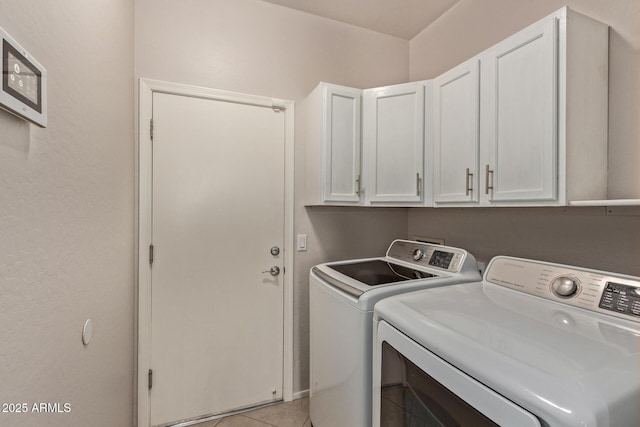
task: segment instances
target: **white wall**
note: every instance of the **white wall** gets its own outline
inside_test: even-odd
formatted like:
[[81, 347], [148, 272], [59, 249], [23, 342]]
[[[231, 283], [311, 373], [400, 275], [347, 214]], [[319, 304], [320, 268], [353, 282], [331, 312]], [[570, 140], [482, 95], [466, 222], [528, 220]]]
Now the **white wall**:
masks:
[[[48, 70], [49, 126], [44, 130], [0, 110], [0, 403], [71, 403], [71, 412], [67, 414], [0, 414], [0, 426], [130, 426], [133, 418], [133, 246], [134, 226], [133, 47], [133, 5], [127, 0], [80, 1], [2, 0], [0, 4], [0, 25], [39, 60]], [[81, 336], [84, 320], [93, 319], [94, 329], [93, 341], [85, 348]]]
[[409, 78], [408, 63], [409, 45], [407, 41], [257, 0], [191, 0], [187, 2], [171, 0], [136, 0], [136, 65], [136, 76], [177, 82], [300, 101], [322, 80], [354, 87], [369, 87], [405, 81]]
[[[504, 38], [567, 4], [576, 10], [610, 25], [609, 144], [609, 198], [640, 198], [640, 65], [640, 0], [482, 0], [461, 0], [410, 42], [410, 80], [432, 78], [489, 47]], [[522, 256], [640, 275], [640, 210], [614, 209], [612, 213], [625, 215], [607, 215], [605, 208], [571, 209], [409, 209], [409, 234], [445, 238], [447, 244], [462, 246], [484, 261], [498, 254]]]
[[[186, 2], [171, 0], [136, 0], [135, 71], [136, 76], [265, 96], [301, 101], [322, 81], [362, 88], [379, 86], [408, 81], [409, 45], [407, 41], [256, 0], [193, 0]], [[406, 236], [407, 214], [406, 209], [306, 208], [302, 205], [304, 186], [304, 147], [300, 122], [296, 120], [295, 232], [308, 234], [308, 252], [296, 253], [294, 275], [294, 391], [306, 390], [308, 386], [308, 271], [315, 264], [326, 261], [383, 254], [392, 239]]]

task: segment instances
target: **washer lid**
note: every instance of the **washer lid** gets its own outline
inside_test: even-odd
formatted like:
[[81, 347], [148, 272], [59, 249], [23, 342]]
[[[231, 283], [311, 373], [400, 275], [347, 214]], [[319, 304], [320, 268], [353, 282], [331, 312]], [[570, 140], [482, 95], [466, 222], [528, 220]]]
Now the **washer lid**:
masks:
[[388, 298], [375, 305], [375, 317], [386, 321], [435, 354], [497, 392], [538, 416], [551, 425], [576, 426], [637, 425], [640, 415], [640, 332], [637, 324], [549, 301], [491, 284], [472, 283], [418, 291]]
[[407, 267], [391, 262], [380, 259], [369, 260], [349, 263], [331, 264], [327, 264], [328, 267], [369, 286], [375, 286], [403, 282], [408, 280], [412, 280], [436, 277], [436, 275], [425, 271]]
[[[432, 283], [437, 278], [445, 278], [423, 270], [415, 269], [409, 264], [403, 266], [393, 262], [387, 258], [369, 259], [322, 264], [312, 267], [311, 272], [333, 287], [360, 301], [373, 290], [377, 290], [384, 294], [392, 295], [399, 292], [388, 289], [401, 285], [405, 288], [405, 291], [425, 288], [424, 282]], [[368, 304], [370, 310], [374, 304]], [[450, 274], [447, 278], [451, 281]], [[463, 282], [463, 279], [455, 283]]]

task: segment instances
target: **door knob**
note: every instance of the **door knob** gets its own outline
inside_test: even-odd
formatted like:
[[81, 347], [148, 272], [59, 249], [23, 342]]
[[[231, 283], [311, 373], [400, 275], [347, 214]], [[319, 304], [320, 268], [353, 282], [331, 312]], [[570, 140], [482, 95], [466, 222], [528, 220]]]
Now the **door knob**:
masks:
[[266, 270], [261, 273], [268, 273], [272, 275], [273, 276], [278, 276], [280, 273], [280, 268], [277, 266], [273, 266], [268, 270]]

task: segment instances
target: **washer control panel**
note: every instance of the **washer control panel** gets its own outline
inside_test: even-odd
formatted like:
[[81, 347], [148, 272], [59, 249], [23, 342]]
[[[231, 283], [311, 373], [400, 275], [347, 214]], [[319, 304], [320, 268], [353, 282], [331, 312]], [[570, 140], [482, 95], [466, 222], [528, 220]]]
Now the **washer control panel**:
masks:
[[562, 303], [635, 321], [640, 323], [640, 277], [636, 277], [551, 263], [508, 257], [496, 257], [490, 262], [484, 277], [484, 281]]
[[425, 255], [424, 249], [420, 248], [416, 248], [412, 253], [412, 257], [414, 261], [420, 261]]
[[466, 257], [466, 251], [458, 248], [412, 241], [397, 240], [392, 243], [387, 252], [387, 256], [419, 266], [428, 267], [450, 272], [459, 272]]

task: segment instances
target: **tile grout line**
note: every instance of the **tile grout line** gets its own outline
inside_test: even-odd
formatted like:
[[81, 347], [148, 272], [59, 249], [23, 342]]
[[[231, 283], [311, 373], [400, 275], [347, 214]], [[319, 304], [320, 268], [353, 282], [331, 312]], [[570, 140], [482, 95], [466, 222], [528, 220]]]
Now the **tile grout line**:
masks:
[[262, 420], [245, 415], [241, 415], [244, 417], [261, 423], [272, 427], [278, 427], [280, 426], [276, 425], [270, 423], [263, 420]]
[[[271, 424], [271, 423], [259, 418], [255, 418], [251, 416], [252, 412], [253, 411], [249, 411], [241, 415], [243, 416], [250, 419], [263, 423], [266, 425], [273, 427], [280, 427], [280, 424]], [[273, 407], [278, 407], [276, 406], [284, 407], [289, 406], [290, 408], [294, 406], [295, 405], [289, 405], [293, 403], [291, 402], [282, 402], [275, 405], [270, 406]], [[307, 412], [307, 416], [301, 427], [304, 427], [305, 422], [310, 419], [310, 415], [308, 414], [308, 410], [303, 412]], [[260, 412], [260, 409], [256, 410]], [[297, 408], [296, 411], [300, 408]]]
[[[281, 402], [273, 405], [267, 405], [264, 407], [237, 414], [224, 417], [211, 421], [217, 421], [215, 426], [226, 422], [234, 422], [231, 420], [242, 418], [249, 419], [265, 426], [272, 427], [282, 427], [280, 422], [283, 418], [279, 415], [276, 419], [268, 421], [262, 418], [264, 414], [260, 416], [256, 415], [251, 416], [255, 412], [262, 412], [268, 408], [281, 407], [288, 407], [295, 412], [299, 412], [301, 408], [298, 404], [294, 405], [288, 405], [292, 402]], [[300, 411], [307, 416], [301, 426], [302, 427], [310, 420], [310, 415], [308, 409]], [[292, 419], [293, 414], [284, 413], [284, 419], [289, 423]], [[198, 427], [198, 425], [193, 425], [193, 427]]]

